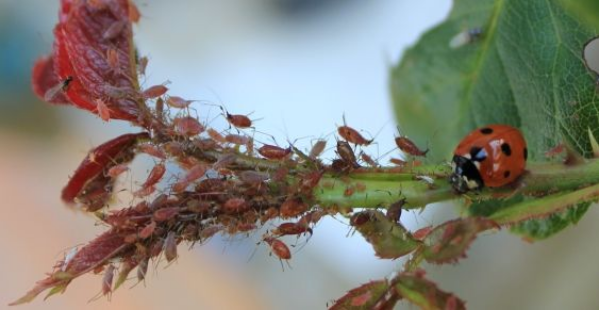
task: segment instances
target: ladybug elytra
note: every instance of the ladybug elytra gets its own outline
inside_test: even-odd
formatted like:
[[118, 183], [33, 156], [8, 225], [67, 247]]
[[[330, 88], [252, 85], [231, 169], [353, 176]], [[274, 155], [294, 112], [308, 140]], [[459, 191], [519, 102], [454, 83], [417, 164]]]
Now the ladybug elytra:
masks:
[[449, 180], [456, 191], [462, 193], [472, 190], [480, 189], [485, 186], [493, 188], [503, 186], [516, 180], [524, 171], [527, 158], [527, 150], [526, 143], [520, 131], [513, 127], [505, 125], [490, 125], [475, 130], [468, 134], [456, 147], [452, 161], [452, 173]]

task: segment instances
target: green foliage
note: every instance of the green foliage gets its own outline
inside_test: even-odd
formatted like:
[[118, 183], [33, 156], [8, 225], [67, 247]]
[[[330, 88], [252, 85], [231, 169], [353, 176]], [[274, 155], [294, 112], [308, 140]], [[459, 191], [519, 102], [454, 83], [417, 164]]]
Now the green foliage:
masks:
[[[599, 98], [596, 94], [593, 74], [586, 69], [582, 56], [583, 44], [597, 34], [588, 23], [579, 21], [579, 17], [571, 4], [575, 1], [539, 0], [457, 0], [448, 19], [424, 35], [415, 46], [407, 50], [400, 64], [391, 70], [391, 89], [399, 122], [406, 133], [420, 143], [434, 138], [431, 158], [436, 161], [447, 160], [453, 148], [464, 134], [481, 125], [496, 123], [508, 124], [521, 128], [528, 142], [530, 159], [541, 160], [543, 153], [565, 139], [585, 155], [590, 155], [591, 147], [586, 128], [591, 128], [595, 135], [599, 134]], [[450, 40], [462, 31], [482, 27], [482, 37], [469, 44], [452, 49], [449, 45]]]
[[[564, 141], [586, 156], [592, 155], [592, 142], [589, 138], [589, 129], [596, 137], [599, 133], [599, 97], [596, 92], [595, 75], [586, 68], [582, 55], [584, 44], [596, 35], [595, 27], [599, 26], [599, 5], [595, 0], [457, 0], [448, 19], [424, 35], [415, 46], [407, 50], [400, 64], [392, 69], [390, 83], [398, 120], [406, 133], [420, 143], [434, 137], [431, 159], [436, 162], [448, 159], [457, 142], [469, 131], [485, 124], [500, 123], [519, 127], [525, 135], [531, 160], [543, 160], [543, 153]], [[578, 221], [588, 206], [581, 206], [544, 219], [530, 220], [513, 228], [515, 232], [534, 239], [545, 238]], [[460, 47], [450, 47], [449, 43], [457, 34], [476, 28], [482, 28], [482, 36]], [[473, 215], [490, 215], [495, 210], [515, 202], [494, 200], [474, 205]]]

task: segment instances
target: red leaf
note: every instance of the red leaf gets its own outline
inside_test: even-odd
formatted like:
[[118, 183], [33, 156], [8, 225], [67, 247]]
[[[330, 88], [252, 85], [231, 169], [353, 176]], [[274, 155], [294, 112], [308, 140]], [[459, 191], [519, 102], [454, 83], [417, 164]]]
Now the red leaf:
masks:
[[466, 309], [465, 302], [454, 295], [446, 292], [439, 289], [436, 284], [424, 278], [422, 272], [417, 271], [413, 273], [405, 273], [398, 275], [394, 282], [396, 282], [395, 288], [401, 296], [423, 309], [444, 309], [459, 310]]
[[[92, 150], [81, 163], [65, 187], [62, 192], [62, 199], [67, 203], [74, 203], [76, 198], [84, 198], [81, 200], [88, 200], [90, 194], [97, 194], [97, 190], [101, 194], [103, 189], [106, 193], [110, 184], [114, 179], [105, 176], [110, 168], [119, 164], [131, 161], [134, 155], [132, 150], [139, 139], [149, 139], [148, 133], [140, 133], [136, 134], [127, 134], [120, 136], [101, 145]], [[103, 202], [99, 202], [91, 206], [87, 206], [87, 211], [95, 211], [103, 206]]]
[[[137, 122], [144, 106], [139, 94], [130, 17], [131, 6], [128, 0], [98, 0], [92, 4], [87, 1], [62, 0], [59, 15], [59, 22], [54, 31], [55, 39], [53, 57], [41, 58], [33, 69], [33, 87], [36, 94], [41, 97], [50, 87], [68, 79], [72, 81], [64, 90], [65, 94], [52, 100], [53, 103], [71, 103], [81, 108], [98, 114], [96, 100], [102, 100], [111, 112], [109, 118]], [[108, 54], [111, 50], [118, 61], [110, 61]], [[52, 58], [54, 64], [50, 64]]]
[[467, 250], [476, 237], [478, 233], [493, 228], [500, 228], [496, 223], [487, 219], [470, 217], [457, 219], [446, 222], [432, 230], [424, 239], [425, 246], [422, 253], [425, 259], [430, 263], [452, 263], [464, 257]]
[[374, 281], [362, 285], [347, 292], [344, 296], [337, 300], [335, 302], [328, 310], [354, 309], [378, 309], [377, 304], [385, 302], [384, 298], [390, 288], [387, 280], [380, 280]]
[[[61, 104], [70, 104], [69, 100], [66, 97], [61, 90], [62, 83], [54, 70], [54, 61], [53, 56], [46, 56], [38, 59], [34, 65], [32, 75], [32, 87], [35, 94], [42, 100], [49, 100], [50, 103]], [[51, 96], [47, 96], [49, 92], [54, 92]]]
[[74, 279], [84, 274], [92, 271], [96, 268], [105, 265], [109, 260], [118, 256], [127, 247], [132, 246], [125, 243], [123, 236], [114, 230], [110, 230], [101, 235], [80, 250], [59, 270], [54, 272], [47, 278], [36, 283], [35, 287], [18, 300], [9, 305], [16, 305], [26, 303], [31, 301], [42, 292], [53, 287], [62, 290]]

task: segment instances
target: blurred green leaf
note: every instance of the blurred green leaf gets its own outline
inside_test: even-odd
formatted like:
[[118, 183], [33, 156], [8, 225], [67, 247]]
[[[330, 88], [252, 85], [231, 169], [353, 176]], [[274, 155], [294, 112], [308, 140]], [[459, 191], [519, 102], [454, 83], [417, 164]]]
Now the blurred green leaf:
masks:
[[[420, 144], [432, 140], [430, 158], [436, 161], [447, 160], [454, 147], [467, 132], [479, 126], [495, 123], [508, 124], [521, 128], [527, 140], [531, 159], [541, 160], [543, 153], [565, 139], [585, 155], [590, 155], [591, 149], [586, 128], [591, 128], [595, 136], [599, 136], [599, 100], [595, 88], [595, 76], [586, 69], [582, 55], [583, 45], [597, 33], [575, 11], [572, 0], [455, 0], [452, 12], [446, 21], [425, 34], [415, 46], [407, 50], [400, 64], [392, 69], [390, 83], [397, 117], [404, 133]], [[476, 28], [482, 28], [482, 37], [469, 44], [453, 49], [448, 44], [457, 34]], [[590, 10], [597, 5], [585, 0], [586, 6], [578, 3], [579, 11]]]
[[540, 240], [545, 239], [559, 232], [572, 224], [577, 224], [578, 222], [587, 211], [591, 204], [590, 202], [584, 202], [558, 213], [551, 214], [546, 219], [533, 219], [522, 222], [512, 226], [511, 231], [522, 236], [526, 239], [531, 240]]

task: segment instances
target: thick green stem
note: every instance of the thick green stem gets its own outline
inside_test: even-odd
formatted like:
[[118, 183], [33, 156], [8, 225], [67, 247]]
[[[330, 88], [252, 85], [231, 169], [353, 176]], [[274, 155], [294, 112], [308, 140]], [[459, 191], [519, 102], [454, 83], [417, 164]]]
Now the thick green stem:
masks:
[[[382, 168], [370, 169], [359, 169], [342, 178], [331, 176], [324, 177], [315, 193], [315, 199], [323, 206], [334, 206], [340, 208], [350, 208], [354, 207], [371, 208], [384, 207], [403, 198], [407, 199], [406, 208], [414, 208], [423, 207], [427, 204], [455, 199], [462, 196], [454, 192], [447, 180], [450, 170], [446, 167], [437, 165], [417, 167], [403, 171]], [[517, 193], [529, 196], [544, 196], [555, 193], [572, 191], [592, 185], [599, 184], [599, 159], [593, 159], [579, 165], [569, 166], [559, 163], [529, 163], [527, 172], [513, 185], [495, 189], [486, 188], [482, 191], [466, 194], [472, 199], [491, 199], [512, 195]], [[351, 190], [353, 188], [366, 189], [362, 191]], [[421, 179], [428, 176], [428, 181]]]

